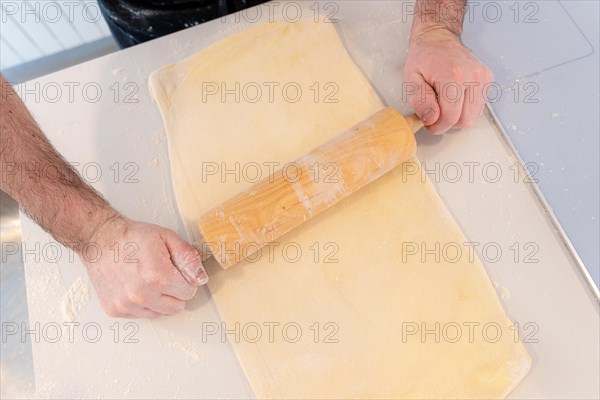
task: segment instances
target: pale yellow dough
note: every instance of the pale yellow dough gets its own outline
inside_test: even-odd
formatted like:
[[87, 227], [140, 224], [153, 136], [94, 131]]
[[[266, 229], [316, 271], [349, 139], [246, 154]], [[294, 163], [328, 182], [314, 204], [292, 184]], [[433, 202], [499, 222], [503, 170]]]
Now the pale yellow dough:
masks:
[[[408, 257], [406, 243], [425, 244], [429, 248], [467, 241], [433, 188], [412, 163], [404, 165], [282, 238], [279, 245], [262, 253], [260, 260], [223, 270], [213, 262], [208, 262], [209, 288], [227, 329], [234, 331], [238, 322], [241, 335], [237, 344], [233, 334], [227, 335], [258, 398], [502, 398], [526, 375], [531, 361], [522, 344], [514, 339], [514, 331], [479, 260], [471, 259], [465, 248], [459, 261], [450, 253], [436, 261], [431, 255], [422, 262], [419, 256]], [[240, 169], [249, 163], [279, 162], [282, 166], [380, 109], [383, 103], [345, 51], [332, 24], [303, 21], [299, 23], [270, 22], [224, 40], [175, 65], [166, 66], [152, 74], [149, 85], [162, 113], [167, 133], [173, 179], [179, 209], [191, 239], [199, 239], [195, 224], [202, 213], [253, 184], [249, 178], [236, 182], [235, 175], [206, 179], [206, 163], [224, 163], [229, 168], [240, 162]], [[300, 101], [291, 104], [276, 93], [272, 103], [266, 93], [257, 103], [202, 94], [207, 82], [228, 85], [271, 82], [296, 83], [304, 90]], [[330, 82], [338, 86], [337, 103], [316, 102], [310, 87], [316, 83], [322, 88]], [[439, 343], [434, 335], [407, 334], [423, 322], [428, 330], [439, 324]], [[495, 328], [483, 332], [483, 325], [500, 326], [502, 335], [495, 343]], [[455, 342], [456, 326], [462, 327], [462, 336]], [[477, 323], [470, 339], [468, 322]], [[303, 252], [299, 260], [293, 263], [298, 247]], [[261, 328], [262, 337], [256, 341], [257, 325]], [[299, 327], [303, 331], [299, 339], [295, 341]]]

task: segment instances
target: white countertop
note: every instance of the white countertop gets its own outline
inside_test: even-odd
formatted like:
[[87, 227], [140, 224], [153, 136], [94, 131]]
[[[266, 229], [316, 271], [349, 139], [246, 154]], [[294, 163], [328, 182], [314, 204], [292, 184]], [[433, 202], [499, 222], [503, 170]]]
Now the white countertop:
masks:
[[600, 47], [600, 35], [598, 21], [600, 3], [594, 1], [574, 0], [561, 2], [552, 0], [540, 2], [512, 2], [497, 2], [504, 17], [495, 22], [490, 8], [488, 21], [480, 17], [485, 3], [473, 9], [474, 18], [466, 17], [463, 39], [494, 72], [497, 82], [501, 84], [504, 92], [492, 105], [498, 120], [510, 137], [522, 160], [529, 165], [539, 187], [586, 266], [596, 286], [600, 286], [600, 253], [597, 246], [600, 241], [599, 217], [600, 189], [600, 118], [598, 114], [600, 107], [599, 59], [597, 51]]

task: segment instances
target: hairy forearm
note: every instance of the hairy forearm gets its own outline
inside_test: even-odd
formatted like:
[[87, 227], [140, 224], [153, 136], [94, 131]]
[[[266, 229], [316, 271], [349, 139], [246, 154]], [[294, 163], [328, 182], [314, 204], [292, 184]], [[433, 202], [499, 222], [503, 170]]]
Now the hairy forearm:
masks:
[[117, 214], [101, 196], [91, 188], [51, 145], [23, 103], [4, 78], [0, 76], [1, 91], [0, 106], [0, 166], [2, 170], [0, 187], [18, 202], [21, 209], [60, 242], [78, 251], [89, 241], [96, 229]]
[[411, 42], [418, 43], [424, 35], [433, 31], [438, 31], [442, 30], [446, 33], [450, 33], [457, 37], [461, 36], [464, 14], [464, 9], [466, 0], [416, 0], [414, 18], [411, 37]]

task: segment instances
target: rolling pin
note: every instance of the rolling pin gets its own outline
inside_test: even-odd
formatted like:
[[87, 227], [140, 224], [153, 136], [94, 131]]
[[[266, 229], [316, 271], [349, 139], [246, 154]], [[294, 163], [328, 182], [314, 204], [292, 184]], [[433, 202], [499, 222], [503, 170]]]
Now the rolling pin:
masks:
[[[251, 256], [266, 244], [275, 240], [390, 171], [415, 154], [417, 145], [413, 134], [424, 125], [414, 114], [406, 118], [392, 108], [384, 108], [351, 128], [339, 134], [315, 149], [225, 202], [202, 215], [198, 224], [203, 241], [200, 252], [203, 260], [212, 255], [223, 268], [227, 268]], [[321, 169], [327, 169], [328, 173], [324, 173]]]

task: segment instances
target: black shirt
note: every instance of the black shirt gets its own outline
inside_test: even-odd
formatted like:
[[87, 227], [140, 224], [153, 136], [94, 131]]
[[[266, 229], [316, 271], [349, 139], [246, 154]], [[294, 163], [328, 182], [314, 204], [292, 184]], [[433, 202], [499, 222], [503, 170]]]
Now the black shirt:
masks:
[[268, 0], [117, 0], [98, 0], [101, 11], [115, 39], [121, 48], [127, 47], [147, 41], [192, 26], [250, 7], [263, 3]]

